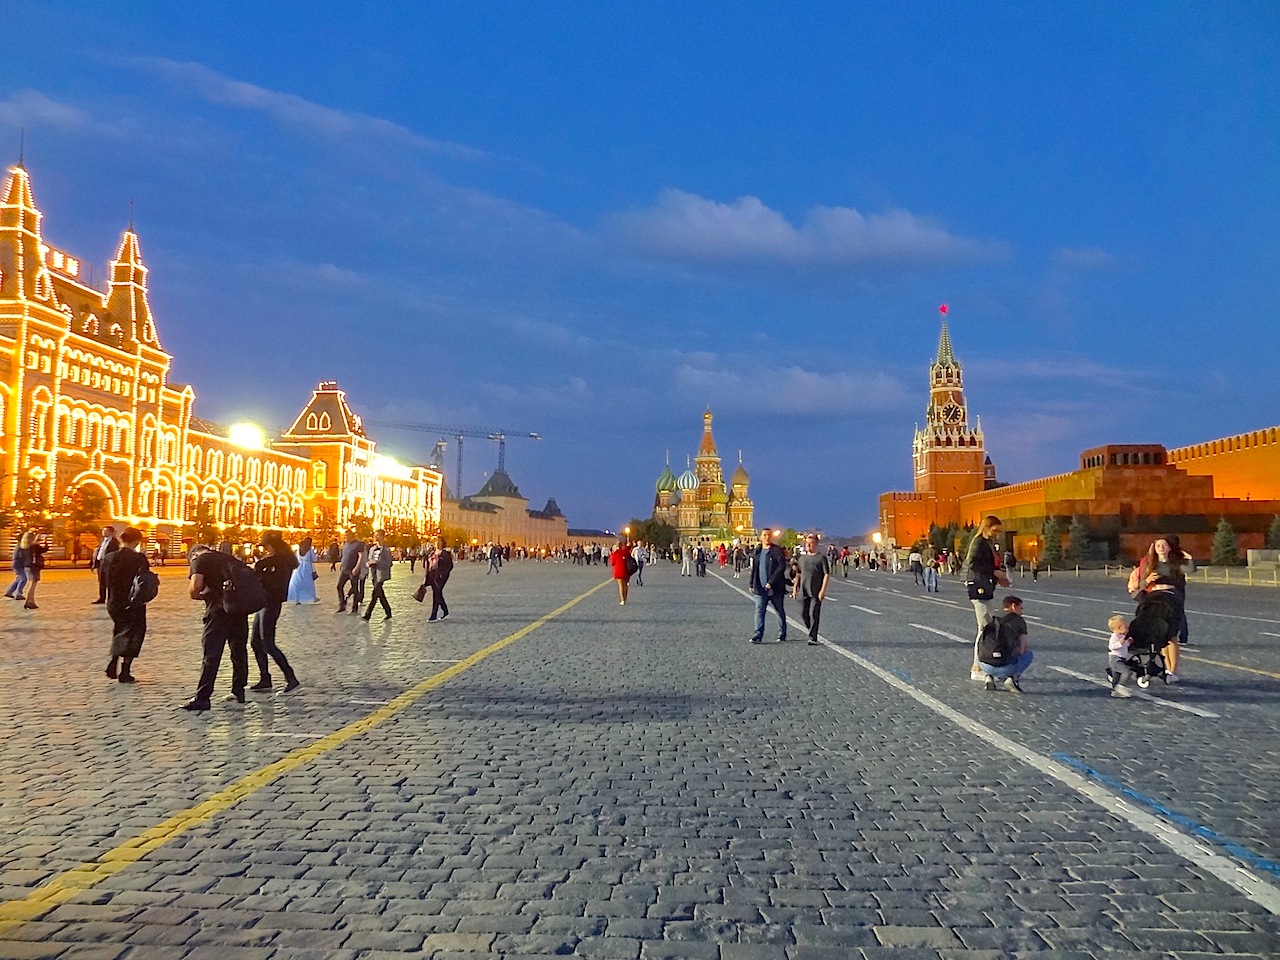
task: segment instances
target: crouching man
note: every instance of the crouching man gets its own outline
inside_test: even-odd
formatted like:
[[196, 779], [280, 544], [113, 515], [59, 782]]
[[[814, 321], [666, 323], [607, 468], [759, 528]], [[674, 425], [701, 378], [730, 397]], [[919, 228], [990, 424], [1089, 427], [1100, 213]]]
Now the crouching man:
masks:
[[1022, 693], [1021, 678], [1032, 662], [1033, 655], [1029, 645], [1028, 626], [1022, 615], [1023, 605], [1019, 597], [1008, 595], [1003, 600], [1001, 613], [997, 615], [984, 627], [978, 643], [978, 665], [985, 676], [985, 690], [995, 690], [1000, 680], [1010, 692]]

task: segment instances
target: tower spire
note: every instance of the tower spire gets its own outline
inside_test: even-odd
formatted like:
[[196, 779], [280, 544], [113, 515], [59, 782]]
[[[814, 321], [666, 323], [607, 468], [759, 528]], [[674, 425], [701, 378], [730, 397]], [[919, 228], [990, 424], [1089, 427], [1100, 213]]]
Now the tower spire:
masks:
[[936, 361], [937, 365], [955, 365], [956, 363], [952, 347], [947, 321], [948, 306], [944, 303], [939, 309], [942, 316], [941, 330]]

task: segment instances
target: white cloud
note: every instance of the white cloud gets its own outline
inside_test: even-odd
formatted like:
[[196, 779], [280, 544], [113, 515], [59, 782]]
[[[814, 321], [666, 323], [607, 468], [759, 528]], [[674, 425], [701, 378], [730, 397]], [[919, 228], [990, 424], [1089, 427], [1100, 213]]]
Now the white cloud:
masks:
[[1054, 259], [1058, 266], [1066, 269], [1081, 270], [1107, 269], [1116, 265], [1116, 258], [1107, 251], [1097, 247], [1089, 247], [1067, 248], [1063, 247], [1056, 251]]
[[97, 120], [84, 109], [57, 101], [36, 90], [22, 90], [0, 101], [0, 123], [13, 128], [50, 128], [64, 132], [80, 132], [111, 137], [125, 136], [130, 126], [124, 122], [110, 122]]
[[916, 267], [1004, 259], [1012, 252], [1006, 243], [956, 236], [933, 220], [901, 210], [866, 215], [851, 207], [812, 207], [798, 226], [754, 196], [740, 197], [732, 203], [722, 203], [675, 189], [666, 189], [653, 207], [613, 215], [611, 226], [621, 245], [641, 254], [664, 259], [709, 266], [760, 265], [849, 269], [889, 265]]
[[692, 404], [712, 405], [717, 411], [745, 414], [802, 415], [831, 415], [833, 411], [871, 413], [887, 410], [907, 410], [914, 398], [900, 381], [885, 373], [874, 371], [850, 371], [822, 373], [799, 366], [773, 367], [762, 373], [755, 359], [747, 366], [741, 366], [707, 353], [678, 355], [672, 376], [675, 391]]
[[148, 57], [129, 59], [125, 63], [160, 75], [192, 91], [209, 103], [260, 112], [281, 123], [310, 131], [325, 138], [388, 141], [457, 159], [476, 160], [489, 158], [488, 153], [461, 144], [424, 137], [394, 122], [357, 112], [349, 112], [323, 106], [293, 94], [270, 90], [247, 82], [235, 80], [198, 63]]

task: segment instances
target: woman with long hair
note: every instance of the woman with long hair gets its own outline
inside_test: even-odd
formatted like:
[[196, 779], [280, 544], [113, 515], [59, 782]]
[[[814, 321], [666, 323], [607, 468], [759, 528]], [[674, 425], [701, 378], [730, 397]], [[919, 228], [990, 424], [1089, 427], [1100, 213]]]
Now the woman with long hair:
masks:
[[1177, 673], [1180, 653], [1180, 639], [1185, 627], [1186, 576], [1195, 569], [1193, 559], [1181, 549], [1179, 539], [1172, 535], [1155, 539], [1130, 578], [1130, 591], [1135, 599], [1141, 594], [1159, 591], [1170, 591], [1178, 598], [1178, 608], [1183, 610], [1180, 624], [1176, 625], [1167, 645], [1162, 652], [1166, 669], [1166, 683], [1177, 683], [1180, 679]]
[[1001, 554], [997, 547], [1002, 530], [1002, 522], [999, 517], [989, 515], [984, 518], [967, 547], [962, 573], [975, 613], [977, 625], [970, 676], [971, 680], [985, 682], [986, 676], [979, 665], [978, 654], [978, 642], [987, 623], [992, 619], [996, 586], [1009, 587], [1009, 581], [1003, 568]]

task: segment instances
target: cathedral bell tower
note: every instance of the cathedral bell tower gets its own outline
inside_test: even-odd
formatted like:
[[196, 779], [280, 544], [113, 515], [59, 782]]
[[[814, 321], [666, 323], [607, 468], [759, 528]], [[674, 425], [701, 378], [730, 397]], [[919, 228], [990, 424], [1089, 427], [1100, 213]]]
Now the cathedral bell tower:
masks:
[[943, 317], [937, 355], [929, 370], [930, 396], [923, 429], [916, 428], [913, 443], [914, 484], [916, 493], [933, 493], [942, 501], [953, 501], [962, 496], [983, 490], [986, 485], [986, 456], [980, 424], [970, 426], [963, 388], [962, 368], [953, 351], [946, 318], [946, 305], [940, 307]]

